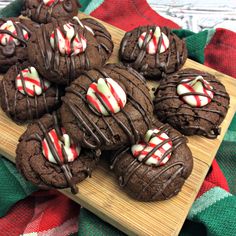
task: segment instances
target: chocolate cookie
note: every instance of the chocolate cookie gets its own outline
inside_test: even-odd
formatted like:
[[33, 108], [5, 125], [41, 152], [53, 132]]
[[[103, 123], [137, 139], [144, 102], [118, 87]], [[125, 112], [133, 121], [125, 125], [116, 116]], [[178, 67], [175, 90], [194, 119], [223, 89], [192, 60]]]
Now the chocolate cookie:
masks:
[[[109, 55], [100, 48], [105, 46], [105, 37], [108, 41], [108, 32], [105, 30], [104, 37], [104, 46], [100, 36], [98, 38], [98, 28], [94, 30], [88, 26], [82, 24], [82, 22], [76, 17], [75, 17], [69, 21], [62, 20], [45, 25], [42, 25], [31, 38], [28, 45], [29, 57], [31, 64], [35, 66], [39, 72], [49, 80], [58, 84], [68, 84], [80, 75], [82, 71], [91, 69], [96, 66], [102, 66]], [[106, 48], [107, 46], [110, 54], [112, 50], [113, 46], [110, 38], [110, 44], [106, 43]]]
[[41, 116], [58, 108], [61, 103], [60, 98], [64, 91], [61, 87], [59, 90], [58, 86], [52, 84], [41, 76], [34, 67], [31, 66], [27, 63], [23, 63], [25, 64], [12, 66], [6, 74], [0, 83], [0, 92], [1, 106], [4, 112], [11, 118], [15, 121], [21, 123], [41, 117]]
[[43, 188], [47, 187], [62, 188], [71, 187], [73, 193], [77, 193], [79, 191], [75, 185], [91, 175], [91, 172], [94, 168], [98, 160], [98, 158], [93, 151], [82, 149], [79, 145], [75, 145], [64, 129], [60, 124], [60, 120], [56, 114], [51, 115], [47, 114], [36, 122], [29, 125], [25, 133], [20, 137], [16, 152], [16, 165], [25, 178], [35, 184]]
[[146, 201], [165, 200], [177, 194], [181, 189], [185, 181], [191, 173], [193, 166], [193, 160], [191, 152], [187, 145], [186, 146], [187, 139], [167, 124], [162, 124], [155, 119], [152, 129], [148, 130], [143, 141], [138, 144], [126, 148], [122, 147], [114, 156], [113, 162], [111, 166], [118, 178], [120, 186], [132, 197], [141, 201]]
[[185, 69], [161, 81], [160, 86], [156, 92], [156, 96], [154, 101], [155, 113], [162, 122], [167, 122], [186, 135], [202, 135], [208, 138], [215, 138], [220, 134], [220, 130], [219, 126], [226, 115], [229, 105], [230, 98], [223, 85], [216, 79], [214, 75], [193, 69]]
[[63, 99], [63, 104], [60, 110], [62, 119], [62, 124], [75, 142], [80, 143], [84, 147], [93, 149], [110, 150], [116, 149], [128, 143], [133, 144], [139, 141], [141, 136], [145, 134], [146, 130], [150, 127], [153, 109], [152, 101], [147, 87], [142, 76], [132, 69], [122, 66], [114, 64], [110, 64], [100, 69], [95, 69], [85, 72], [72, 83], [66, 90], [66, 94]]
[[34, 29], [38, 27], [38, 24], [34, 23], [31, 21], [18, 18], [4, 18], [0, 19], [0, 73], [5, 73], [10, 67], [18, 62], [22, 62], [26, 60], [28, 55], [27, 54], [27, 49], [26, 51], [27, 43], [27, 42], [31, 36], [32, 33]]
[[169, 28], [165, 27], [159, 27], [155, 25], [153, 26], [142, 26], [135, 29], [129, 32], [127, 32], [122, 40], [120, 47], [120, 59], [124, 64], [129, 65], [141, 73], [147, 78], [156, 80], [160, 79], [168, 74], [173, 73], [177, 71], [182, 67], [185, 62], [187, 58], [187, 50], [184, 41], [177, 37]]
[[79, 8], [81, 7], [77, 0], [25, 0], [24, 3], [22, 11], [22, 15], [26, 16], [39, 23], [48, 23], [53, 21], [51, 20], [62, 18], [72, 18], [72, 17], [77, 15], [78, 13]]

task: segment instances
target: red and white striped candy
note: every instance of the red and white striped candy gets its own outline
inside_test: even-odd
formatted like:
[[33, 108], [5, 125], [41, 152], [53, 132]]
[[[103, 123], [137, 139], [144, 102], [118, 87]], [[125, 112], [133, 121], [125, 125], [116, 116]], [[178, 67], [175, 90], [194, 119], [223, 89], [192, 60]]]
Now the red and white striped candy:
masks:
[[[10, 35], [5, 33], [0, 33], [0, 44], [4, 46], [12, 42], [14, 42], [17, 47], [20, 43], [21, 42], [17, 39], [16, 39]], [[10, 20], [8, 20], [8, 21], [4, 23], [0, 26], [0, 30], [3, 30], [11, 32], [13, 35], [17, 36], [17, 32], [13, 22]], [[29, 35], [27, 31], [23, 29], [23, 35], [26, 41], [27, 40], [29, 39]], [[20, 22], [15, 22], [15, 24], [19, 23]]]
[[169, 140], [168, 142], [164, 144], [159, 148], [146, 160], [145, 164], [150, 165], [164, 165], [169, 160], [171, 156], [171, 151], [160, 163], [160, 161], [165, 153], [172, 148], [172, 142], [169, 137], [166, 133], [156, 134], [161, 131], [157, 129], [151, 129], [153, 130], [148, 130], [145, 137], [145, 142], [137, 144], [132, 146], [131, 150], [134, 157], [138, 158], [140, 162], [158, 145], [162, 143], [167, 140]]
[[[48, 133], [58, 154], [62, 163], [65, 163], [65, 161], [72, 162], [78, 158], [80, 154], [81, 149], [80, 146], [77, 146], [74, 144], [73, 143], [68, 135], [67, 133], [66, 135], [65, 129], [62, 128], [63, 138], [64, 139], [63, 142], [59, 140], [58, 136], [54, 128], [53, 130], [52, 130]], [[48, 161], [53, 163], [57, 164], [57, 162], [50, 149], [48, 143], [45, 138], [42, 142], [43, 154]], [[68, 160], [65, 160], [65, 156], [63, 155], [62, 146], [63, 144], [65, 152], [67, 155]]]
[[[87, 41], [84, 37], [83, 35], [77, 35], [79, 34], [75, 32], [74, 26], [72, 23], [68, 23], [63, 26], [63, 27], [66, 34], [65, 36], [58, 27], [56, 30], [56, 32], [58, 39], [58, 45], [56, 45], [56, 47], [58, 47], [61, 54], [64, 55], [68, 55], [72, 56], [84, 52], [87, 47]], [[50, 39], [51, 46], [55, 49], [55, 36], [55, 32], [52, 32]]]
[[[125, 105], [127, 101], [127, 97], [125, 92], [123, 89], [117, 82], [110, 78], [101, 78], [96, 82], [98, 83], [92, 83], [89, 88], [87, 92], [86, 98], [90, 105], [92, 107], [99, 113], [104, 114], [102, 115], [106, 116], [110, 115], [110, 113], [118, 113]], [[99, 101], [102, 100], [103, 102]]]
[[[31, 68], [27, 68], [21, 71], [21, 73], [17, 75], [16, 80], [16, 87], [18, 90], [20, 92], [25, 95], [26, 94], [32, 97], [41, 95], [43, 92], [47, 90], [50, 86], [51, 85], [49, 81], [42, 79], [41, 80], [37, 71], [34, 67], [29, 67]], [[22, 79], [24, 80], [26, 89], [24, 90], [22, 82]]]
[[[153, 54], [159, 53], [162, 53], [166, 51], [169, 47], [169, 40], [167, 36], [162, 32], [161, 31], [160, 27], [156, 27], [154, 34], [151, 29], [150, 32], [149, 32], [146, 40], [149, 42], [146, 47], [146, 49], [147, 53], [152, 55]], [[139, 38], [138, 40], [138, 44], [140, 48], [142, 48], [144, 43], [147, 32], [143, 32]], [[160, 42], [161, 44], [158, 52], [158, 45]], [[158, 41], [162, 40], [161, 41], [161, 42]]]
[[[206, 105], [212, 101], [214, 95], [212, 91], [213, 88], [208, 81], [207, 81], [201, 76], [197, 76], [195, 79], [191, 78], [183, 79], [179, 85], [177, 87], [177, 92], [182, 98], [186, 103], [193, 107], [201, 107]], [[191, 93], [198, 93], [202, 94], [207, 96], [197, 95], [191, 95]]]
[[[44, 4], [45, 5], [49, 7], [57, 0], [43, 0]], [[57, 2], [62, 2], [65, 0], [60, 0]]]
[[81, 22], [77, 16], [74, 16], [73, 19], [77, 21], [80, 25], [81, 27], [86, 29], [91, 33], [94, 35], [95, 35], [94, 31], [93, 31], [91, 27], [90, 29], [90, 27], [85, 25]]

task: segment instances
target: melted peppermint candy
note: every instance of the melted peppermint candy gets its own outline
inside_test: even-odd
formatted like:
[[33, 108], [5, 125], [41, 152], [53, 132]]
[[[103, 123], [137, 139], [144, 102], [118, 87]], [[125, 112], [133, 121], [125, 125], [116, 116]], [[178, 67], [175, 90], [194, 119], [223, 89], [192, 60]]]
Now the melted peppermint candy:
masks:
[[32, 97], [40, 95], [50, 87], [50, 82], [46, 80], [41, 79], [37, 71], [34, 67], [30, 67], [20, 71], [16, 78], [16, 87], [18, 90], [20, 92], [25, 95], [27, 94], [28, 95]]
[[165, 133], [157, 129], [151, 129], [153, 130], [148, 130], [145, 136], [144, 143], [140, 143], [132, 146], [131, 150], [134, 157], [138, 158], [139, 161], [144, 163], [148, 165], [153, 165], [157, 166], [164, 165], [169, 160], [171, 156], [172, 146], [172, 142], [168, 135]]
[[65, 1], [63, 0], [43, 0], [44, 5], [48, 6], [49, 7], [55, 3], [56, 1], [56, 3]]
[[195, 78], [191, 78], [183, 79], [177, 87], [177, 92], [180, 97], [188, 104], [193, 107], [201, 107], [206, 105], [212, 101], [214, 95], [212, 89], [213, 91], [213, 88], [208, 81], [206, 81], [202, 76], [198, 76]]
[[90, 29], [90, 27], [85, 25], [81, 22], [77, 16], [73, 17], [73, 19], [79, 23], [82, 28], [84, 28], [94, 35], [95, 35], [94, 31], [93, 31], [91, 27]]
[[126, 94], [123, 89], [117, 82], [110, 78], [101, 78], [96, 82], [98, 83], [92, 83], [89, 88], [87, 92], [86, 98], [89, 103], [90, 107], [97, 112], [105, 116], [108, 116], [112, 113], [117, 113], [122, 109], [123, 109], [127, 101], [127, 98]]
[[[64, 33], [58, 28], [56, 29], [56, 33], [54, 32], [51, 34], [50, 39], [51, 46], [55, 49], [57, 47], [62, 55], [67, 55], [72, 56], [76, 55], [85, 51], [87, 47], [87, 41], [84, 37], [84, 36], [77, 33], [76, 34], [74, 26], [72, 23], [68, 23], [63, 26], [64, 32]], [[58, 42], [56, 46], [55, 44], [56, 40]]]
[[[61, 130], [63, 134], [61, 141], [59, 138], [55, 129], [52, 129], [48, 134], [54, 146], [54, 147], [58, 154], [62, 163], [65, 163], [72, 162], [77, 159], [80, 154], [81, 149], [80, 146], [76, 146], [71, 140], [67, 133], [66, 135], [65, 129], [62, 128]], [[46, 138], [42, 141], [43, 153], [44, 157], [50, 162], [55, 163], [53, 164], [58, 164], [58, 163], [55, 159], [53, 153], [51, 152], [52, 148], [50, 148]]]
[[[138, 40], [138, 44], [141, 50], [142, 48], [143, 50], [143, 46], [146, 45], [146, 49], [147, 53], [153, 55], [151, 54], [161, 53], [165, 52], [169, 47], [169, 40], [167, 36], [162, 32], [161, 31], [160, 27], [156, 27], [154, 33], [151, 29], [148, 34], [147, 36], [147, 32], [143, 32], [139, 38]], [[147, 42], [149, 43], [146, 43]]]
[[[13, 42], [16, 46], [20, 45], [20, 41], [16, 38], [19, 36], [16, 28], [14, 24], [18, 24], [19, 22], [12, 23], [14, 22], [10, 20], [8, 20], [0, 26], [0, 44], [4, 46], [5, 46], [12, 43]], [[27, 40], [29, 39], [29, 35], [27, 31], [23, 29], [21, 33], [22, 33], [25, 40]], [[7, 33], [8, 32], [10, 33]]]

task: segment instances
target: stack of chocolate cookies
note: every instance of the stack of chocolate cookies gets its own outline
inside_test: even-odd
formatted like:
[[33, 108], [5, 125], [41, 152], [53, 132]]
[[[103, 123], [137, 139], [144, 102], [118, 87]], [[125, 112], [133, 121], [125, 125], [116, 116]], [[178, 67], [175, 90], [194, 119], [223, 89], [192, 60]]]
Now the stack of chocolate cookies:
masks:
[[[1, 107], [10, 118], [18, 123], [29, 123], [26, 131], [20, 138], [16, 153], [16, 165], [25, 178], [42, 188], [70, 188], [73, 193], [78, 193], [77, 184], [91, 175], [104, 153], [108, 154], [111, 169], [117, 177], [119, 185], [132, 197], [141, 201], [165, 200], [177, 194], [192, 171], [193, 159], [185, 135], [203, 135], [208, 138], [216, 138], [220, 131], [219, 126], [226, 114], [229, 104], [229, 97], [223, 85], [212, 75], [192, 69], [179, 70], [184, 64], [187, 58], [187, 51], [184, 40], [179, 39], [168, 27], [143, 26], [126, 33], [121, 43], [119, 54], [121, 64], [106, 64], [113, 51], [112, 36], [102, 24], [91, 18], [81, 19], [77, 16], [80, 5], [74, 0], [40, 0], [26, 1], [21, 13], [29, 19], [18, 18], [0, 19], [0, 71], [5, 74], [0, 84]], [[153, 102], [146, 83], [149, 79], [161, 81], [156, 93]]]

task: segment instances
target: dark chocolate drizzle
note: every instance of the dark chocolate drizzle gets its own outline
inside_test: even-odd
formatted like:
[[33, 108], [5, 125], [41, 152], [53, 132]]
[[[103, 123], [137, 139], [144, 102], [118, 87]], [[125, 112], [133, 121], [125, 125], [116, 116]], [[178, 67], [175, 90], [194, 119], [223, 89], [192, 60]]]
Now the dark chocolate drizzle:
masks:
[[[149, 152], [145, 158], [141, 161], [138, 160], [138, 157], [134, 157], [133, 162], [132, 160], [126, 168], [126, 169], [122, 171], [124, 175], [119, 177], [119, 183], [121, 187], [125, 187], [129, 182], [131, 178], [139, 169], [142, 165], [146, 165], [146, 161], [151, 157], [153, 153], [166, 143], [170, 141], [172, 141], [172, 146], [162, 157], [157, 164], [158, 165], [150, 165], [150, 167], [146, 170], [148, 171], [153, 168], [157, 168], [161, 163], [169, 154], [174, 152], [179, 146], [187, 142], [187, 140], [184, 136], [180, 135], [176, 135], [175, 137], [169, 139], [162, 142], [158, 145], [150, 152]], [[165, 168], [161, 171], [152, 179], [150, 181], [137, 195], [138, 200], [143, 192], [155, 181], [163, 174], [167, 171], [173, 167], [178, 166], [180, 166], [167, 182], [165, 184], [166, 187], [172, 179], [183, 170], [184, 163], [179, 161], [180, 162], [175, 162], [170, 165], [166, 164], [166, 168]], [[127, 153], [130, 152], [130, 147], [123, 147], [115, 153], [110, 169], [114, 170], [119, 161], [122, 161], [123, 156]], [[156, 134], [151, 135], [154, 136], [152, 137], [160, 135], [165, 132], [167, 133], [169, 132], [171, 128], [170, 126], [166, 124], [157, 129], [161, 130]], [[144, 148], [148, 147], [148, 142], [145, 147]], [[131, 152], [130, 155], [132, 155]]]
[[[171, 81], [167, 79], [159, 87], [156, 92], [158, 95], [158, 91], [173, 87], [173, 88], [177, 88], [178, 85], [185, 82], [184, 79], [189, 78], [188, 82], [190, 82], [194, 80], [199, 75], [206, 79], [209, 83], [216, 83], [220, 85], [222, 85], [218, 80], [209, 78], [208, 80], [209, 74], [203, 73], [187, 73], [183, 72], [175, 75], [176, 81]], [[214, 96], [213, 99], [209, 96], [202, 93], [194, 92], [192, 92], [186, 93], [180, 96], [177, 95], [173, 96], [168, 96], [156, 97], [155, 99], [155, 103], [159, 103], [169, 99], [180, 99], [185, 96], [194, 95], [198, 95], [207, 97], [211, 99], [211, 102], [214, 102], [225, 109], [226, 113], [229, 107], [230, 106], [226, 106], [222, 104], [221, 104], [217, 98], [222, 97], [228, 100], [230, 100], [228, 93], [224, 91], [216, 91], [212, 85], [213, 89], [207, 89], [204, 83], [203, 87], [208, 90], [213, 92]], [[186, 126], [188, 125], [181, 127], [185, 130], [190, 130], [194, 129], [199, 131], [203, 133], [204, 136], [211, 139], [215, 139], [220, 133], [221, 129], [210, 119], [205, 116], [205, 117], [197, 115], [190, 115], [189, 113], [188, 116], [191, 116], [195, 118], [199, 118], [205, 120], [210, 123], [211, 123], [212, 126], [216, 126], [209, 131], [206, 128], [198, 126]], [[197, 111], [201, 111], [213, 113], [219, 115], [219, 123], [221, 119], [225, 117], [225, 113], [219, 110], [213, 109], [209, 109], [209, 107], [194, 107], [194, 108], [186, 104], [180, 107], [184, 109], [189, 109], [196, 112]], [[173, 116], [179, 116], [186, 115], [188, 114], [186, 114], [182, 112], [177, 112], [179, 113], [171, 114], [166, 114], [165, 120], [166, 120]]]
[[[105, 134], [92, 120], [88, 118], [82, 108], [69, 98], [65, 97], [62, 99], [67, 106], [68, 106], [70, 110], [77, 119], [78, 121], [78, 125], [84, 133], [83, 143], [89, 148], [94, 149], [98, 149], [104, 144], [110, 144], [111, 142], [115, 142], [115, 138], [114, 133], [111, 126], [106, 121], [105, 123], [110, 132], [112, 136], [112, 141], [109, 136], [108, 138]], [[111, 113], [109, 109], [100, 97], [96, 94], [97, 97], [103, 105], [109, 114], [128, 137], [130, 143], [133, 144], [137, 143], [139, 141], [140, 137], [139, 131], [136, 128], [130, 115], [124, 110], [120, 110], [126, 118], [128, 122], [129, 126], [125, 125], [115, 114]], [[89, 106], [94, 113], [99, 116], [105, 121], [107, 119], [103, 115], [98, 113], [95, 108], [91, 106], [88, 102], [86, 98], [87, 89], [78, 84], [75, 85], [83, 89], [83, 92], [79, 92], [74, 88], [72, 86], [66, 89], [66, 93], [72, 93], [79, 97], [87, 106]], [[130, 103], [137, 109], [142, 116], [146, 124], [147, 128], [149, 128], [151, 123], [146, 112], [140, 104], [133, 98], [131, 94], [127, 94], [127, 98]], [[104, 70], [100, 69], [95, 70], [104, 77], [109, 77]], [[96, 82], [86, 71], [82, 74], [87, 77], [91, 82], [91, 83]], [[93, 137], [93, 143], [89, 143], [87, 140], [87, 137]], [[124, 74], [120, 74], [124, 79], [128, 79]]]
[[[14, 120], [17, 120], [17, 116], [16, 118], [17, 113], [16, 111], [17, 107], [17, 103], [19, 95], [24, 95], [26, 98], [27, 112], [28, 112], [27, 116], [27, 120], [32, 120], [35, 118], [39, 118], [40, 116], [38, 108], [39, 104], [38, 100], [42, 95], [45, 108], [48, 114], [49, 110], [46, 94], [45, 96], [45, 91], [44, 84], [43, 80], [39, 76], [41, 86], [43, 91], [41, 95], [37, 95], [35, 91], [35, 96], [33, 98], [28, 95], [27, 93], [26, 86], [23, 74], [22, 73], [23, 68], [19, 65], [19, 64], [15, 66], [16, 71], [16, 75], [20, 74], [23, 89], [25, 93], [25, 94], [20, 93], [16, 87], [15, 92], [13, 106], [10, 106], [11, 99], [8, 94], [6, 87], [6, 83], [4, 79], [2, 81], [4, 96], [6, 107], [6, 114]], [[58, 86], [56, 86], [56, 90], [55, 103], [57, 104], [59, 101], [59, 90]], [[30, 71], [30, 66], [26, 68]], [[34, 114], [34, 110], [36, 114], [35, 116]], [[35, 86], [34, 89], [35, 90]]]
[[[0, 28], [0, 34], [7, 34], [16, 39], [20, 42], [20, 45], [18, 46], [13, 42], [11, 42], [6, 45], [5, 46], [0, 44], [0, 48], [4, 56], [9, 57], [13, 56], [15, 53], [17, 47], [26, 47], [27, 45], [27, 41], [24, 37], [24, 35], [23, 30], [24, 30], [28, 33], [29, 37], [30, 37], [32, 33], [26, 26], [19, 22], [15, 22], [12, 20], [11, 20], [15, 28], [17, 33], [16, 35], [11, 32], [7, 30], [1, 30]], [[1, 23], [3, 24], [7, 22], [8, 19], [1, 19]]]
[[[148, 64], [143, 64], [144, 59], [147, 54], [147, 50], [146, 49], [149, 43], [152, 40], [152, 36], [148, 39], [149, 34], [154, 34], [156, 27], [155, 25], [151, 26], [146, 26], [146, 30], [143, 30], [143, 26], [139, 27], [135, 32], [137, 40], [137, 41], [130, 55], [130, 59], [126, 61], [129, 65], [130, 61], [132, 61], [132, 65], [141, 72], [145, 72], [149, 66]], [[169, 40], [170, 40], [170, 44], [168, 49], [165, 52], [161, 53], [166, 55], [166, 57], [165, 61], [161, 61], [160, 59], [160, 55], [159, 51], [161, 47], [162, 39], [162, 33], [159, 39], [157, 47], [159, 48], [154, 56], [155, 58], [155, 65], [154, 67], [160, 69], [162, 78], [166, 77], [166, 74], [168, 74], [168, 70], [170, 63], [172, 54], [172, 48], [176, 48], [173, 51], [176, 51], [176, 56], [175, 69], [178, 70], [183, 63], [184, 57], [184, 44], [183, 44], [181, 52], [178, 51], [176, 37], [167, 27], [162, 27], [161, 32], [165, 33]], [[129, 37], [134, 33], [132, 32], [128, 32], [124, 37], [121, 44], [121, 50], [120, 48], [121, 58], [123, 54], [124, 56], [125, 49], [128, 43], [129, 39]], [[143, 32], [147, 32], [146, 33], [141, 49], [138, 45], [138, 40], [140, 36]], [[136, 57], [136, 55], [137, 51], [138, 53]]]

